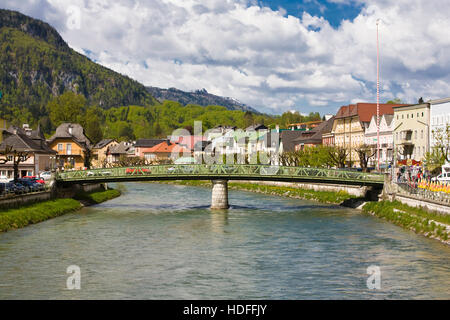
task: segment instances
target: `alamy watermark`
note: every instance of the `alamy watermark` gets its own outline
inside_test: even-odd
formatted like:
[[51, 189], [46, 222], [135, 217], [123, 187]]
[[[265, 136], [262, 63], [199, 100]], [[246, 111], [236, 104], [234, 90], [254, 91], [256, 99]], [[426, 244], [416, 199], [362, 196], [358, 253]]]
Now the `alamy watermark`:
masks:
[[66, 285], [67, 289], [70, 290], [75, 290], [73, 289], [80, 290], [81, 288], [81, 270], [79, 266], [75, 265], [71, 265], [67, 267], [66, 272], [66, 273], [71, 275], [67, 278]]
[[367, 288], [371, 290], [376, 290], [374, 289], [380, 290], [381, 288], [381, 270], [379, 266], [376, 266], [372, 265], [367, 268], [367, 274], [370, 275], [368, 278], [366, 282], [367, 286]]

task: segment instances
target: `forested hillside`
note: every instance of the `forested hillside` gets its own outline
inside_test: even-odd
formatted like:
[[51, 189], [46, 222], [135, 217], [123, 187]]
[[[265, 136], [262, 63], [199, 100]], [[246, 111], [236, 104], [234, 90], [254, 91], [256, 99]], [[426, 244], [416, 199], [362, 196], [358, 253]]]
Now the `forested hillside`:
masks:
[[0, 78], [1, 104], [0, 115], [14, 121], [36, 123], [37, 119], [48, 116], [47, 104], [50, 99], [67, 91], [83, 94], [86, 98], [89, 104], [96, 105], [104, 109], [124, 105], [154, 105], [158, 103], [145, 88], [142, 84], [129, 78], [95, 63], [72, 49], [67, 45], [54, 28], [43, 22], [26, 16], [17, 12], [6, 10], [0, 10]]

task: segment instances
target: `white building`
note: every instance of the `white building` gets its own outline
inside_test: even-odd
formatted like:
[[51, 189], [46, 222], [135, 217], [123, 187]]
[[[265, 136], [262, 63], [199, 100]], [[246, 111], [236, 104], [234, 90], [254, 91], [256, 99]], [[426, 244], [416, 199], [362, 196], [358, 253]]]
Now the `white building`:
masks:
[[450, 98], [442, 98], [444, 99], [431, 100], [427, 102], [430, 104], [430, 124], [429, 129], [430, 149], [434, 147], [435, 141], [433, 135], [433, 131], [436, 131], [438, 129], [445, 129], [446, 125], [450, 123]]
[[[380, 140], [379, 144], [380, 148], [380, 164], [389, 164], [389, 162], [393, 161], [393, 142], [394, 120], [393, 122], [394, 115], [390, 114], [383, 114], [380, 118], [380, 125], [379, 134]], [[364, 143], [369, 146], [375, 151], [377, 147], [377, 116], [372, 116], [369, 126], [365, 132], [364, 139]], [[377, 158], [376, 154], [370, 161], [371, 167], [376, 165]]]

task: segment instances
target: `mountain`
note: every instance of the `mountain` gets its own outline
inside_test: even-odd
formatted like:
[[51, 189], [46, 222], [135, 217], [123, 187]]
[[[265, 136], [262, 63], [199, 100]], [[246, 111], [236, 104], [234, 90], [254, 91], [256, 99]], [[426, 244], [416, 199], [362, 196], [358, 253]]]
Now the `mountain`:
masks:
[[[47, 114], [46, 107], [48, 100], [68, 90], [83, 94], [87, 99], [89, 104], [95, 104], [104, 109], [116, 106], [127, 105], [152, 105], [159, 104], [155, 98], [138, 82], [98, 64], [69, 47], [55, 29], [46, 23], [14, 11], [0, 9], [0, 80], [1, 102], [0, 117], [4, 113], [9, 114], [27, 112], [31, 113], [32, 118], [36, 119]], [[15, 108], [21, 108], [19, 112]]]
[[260, 113], [251, 107], [244, 104], [236, 100], [231, 98], [218, 96], [207, 92], [206, 89], [198, 90], [192, 92], [188, 92], [180, 90], [175, 88], [163, 89], [161, 88], [149, 86], [145, 88], [157, 99], [161, 102], [167, 100], [176, 101], [184, 105], [193, 104], [203, 106], [214, 105], [223, 106], [230, 110], [236, 110], [249, 111], [255, 113]]

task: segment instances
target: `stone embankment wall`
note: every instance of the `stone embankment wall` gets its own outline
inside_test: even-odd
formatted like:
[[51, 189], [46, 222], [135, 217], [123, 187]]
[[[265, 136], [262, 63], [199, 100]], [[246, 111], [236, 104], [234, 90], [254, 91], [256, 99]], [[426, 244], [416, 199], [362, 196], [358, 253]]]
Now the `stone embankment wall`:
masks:
[[56, 198], [72, 198], [77, 192], [81, 190], [86, 192], [90, 192], [98, 190], [105, 190], [106, 186], [103, 184], [87, 184], [83, 185], [77, 185], [71, 186], [67, 188], [55, 188], [51, 191], [45, 191], [41, 192], [18, 195], [14, 195], [9, 197], [4, 198], [0, 198], [0, 209], [17, 208], [22, 206], [28, 204], [45, 201]]
[[331, 184], [322, 184], [306, 183], [288, 182], [266, 181], [237, 181], [235, 182], [247, 183], [251, 183], [277, 186], [299, 188], [304, 189], [308, 189], [316, 191], [331, 191], [335, 192], [344, 191], [351, 195], [359, 197], [365, 197], [367, 192], [371, 188], [364, 186], [360, 187], [360, 186], [337, 185]]

